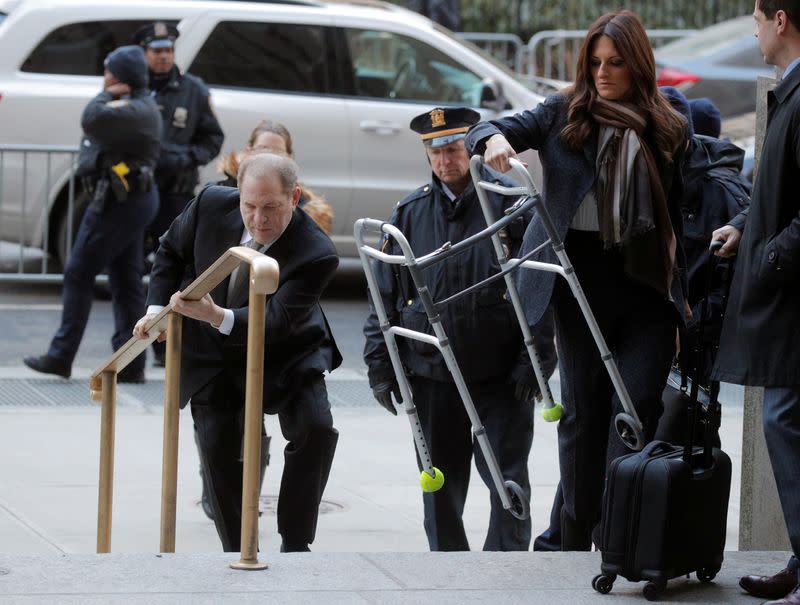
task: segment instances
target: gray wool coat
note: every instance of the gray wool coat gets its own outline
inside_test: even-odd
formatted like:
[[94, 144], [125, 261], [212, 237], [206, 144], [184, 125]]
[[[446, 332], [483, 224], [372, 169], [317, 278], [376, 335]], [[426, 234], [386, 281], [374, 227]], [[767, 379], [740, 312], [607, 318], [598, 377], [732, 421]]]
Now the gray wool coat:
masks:
[[[495, 134], [503, 134], [515, 151], [520, 152], [529, 149], [537, 150], [543, 167], [542, 197], [560, 238], [564, 238], [578, 208], [594, 183], [598, 133], [596, 128], [582, 150], [572, 150], [561, 139], [560, 134], [566, 124], [568, 101], [563, 94], [557, 93], [549, 96], [537, 107], [497, 120], [478, 123], [470, 129], [465, 140], [469, 154], [483, 154], [486, 140]], [[678, 246], [676, 262], [678, 275], [673, 281], [671, 293], [679, 320], [683, 322], [683, 304], [685, 288], [685, 259], [682, 247], [682, 217], [680, 209], [682, 186], [680, 171], [675, 168], [680, 162], [667, 163], [655, 153]], [[542, 271], [520, 270], [517, 281], [528, 322], [532, 326], [538, 322], [549, 305], [556, 275]], [[520, 255], [537, 247], [548, 238], [541, 221], [535, 217], [526, 230]], [[558, 263], [551, 246], [547, 246], [531, 259], [543, 262]], [[643, 137], [649, 142], [647, 131]]]

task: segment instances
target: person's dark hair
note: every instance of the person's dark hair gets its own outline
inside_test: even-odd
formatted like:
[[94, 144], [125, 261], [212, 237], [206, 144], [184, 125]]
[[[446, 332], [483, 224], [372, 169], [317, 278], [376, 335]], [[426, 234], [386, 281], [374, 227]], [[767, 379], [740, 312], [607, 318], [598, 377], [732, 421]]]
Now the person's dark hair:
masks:
[[671, 160], [673, 153], [682, 146], [686, 136], [686, 127], [684, 121], [671, 107], [667, 100], [658, 91], [654, 56], [646, 32], [638, 17], [631, 11], [623, 10], [602, 15], [590, 27], [579, 52], [574, 83], [565, 90], [569, 103], [567, 123], [561, 134], [563, 140], [573, 149], [581, 149], [595, 126], [590, 109], [597, 95], [591, 72], [591, 57], [596, 41], [602, 36], [608, 36], [613, 42], [617, 51], [631, 70], [632, 80], [630, 97], [625, 100], [649, 111], [650, 123], [656, 147], [664, 158]]
[[262, 120], [252, 131], [248, 139], [248, 147], [253, 148], [256, 141], [260, 135], [267, 132], [275, 134], [284, 139], [287, 153], [290, 157], [294, 158], [292, 138], [288, 130], [283, 124], [269, 120]]
[[767, 19], [773, 19], [778, 10], [782, 10], [786, 13], [788, 18], [797, 30], [800, 31], [800, 0], [757, 0], [757, 8], [763, 12]]
[[250, 155], [244, 158], [238, 168], [237, 181], [240, 188], [245, 178], [248, 174], [253, 178], [267, 178], [277, 174], [284, 193], [291, 194], [297, 184], [299, 169], [293, 159], [287, 156], [264, 152]]

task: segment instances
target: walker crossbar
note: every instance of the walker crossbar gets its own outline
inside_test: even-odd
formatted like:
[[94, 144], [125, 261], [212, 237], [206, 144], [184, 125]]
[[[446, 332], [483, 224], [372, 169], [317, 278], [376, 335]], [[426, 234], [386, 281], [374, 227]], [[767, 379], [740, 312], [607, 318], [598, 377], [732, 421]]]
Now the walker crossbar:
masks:
[[[510, 274], [519, 267], [556, 273], [566, 280], [586, 320], [606, 369], [624, 410], [615, 417], [615, 426], [623, 442], [632, 449], [639, 450], [644, 444], [642, 425], [611, 353], [600, 330], [566, 252], [564, 245], [546, 207], [526, 167], [515, 158], [508, 158], [512, 170], [524, 185], [525, 194], [536, 201], [534, 209], [548, 237], [548, 241], [538, 246], [533, 252], [537, 252], [545, 248], [547, 244], [551, 245], [559, 264], [528, 260], [533, 253], [526, 253], [522, 258], [508, 259], [498, 236], [491, 236], [495, 251], [507, 284], [508, 295], [514, 307], [534, 371], [540, 386], [544, 405], [543, 416], [549, 420], [557, 420], [564, 410], [552, 402], [552, 396], [542, 373], [538, 355], [533, 345], [533, 338], [524, 312], [516, 285]], [[470, 159], [470, 173], [488, 226], [496, 223], [486, 194], [487, 190], [509, 195], [518, 195], [518, 188], [506, 188], [514, 193], [507, 193], [493, 183], [481, 180], [483, 161], [482, 156], [476, 155]]]
[[[402, 395], [404, 408], [409, 420], [422, 471], [432, 477], [436, 475], [415, 405], [409, 383], [400, 356], [396, 336], [410, 338], [430, 344], [439, 350], [452, 377], [471, 423], [474, 437], [480, 447], [491, 476], [493, 485], [504, 508], [517, 518], [524, 519], [529, 517], [529, 502], [521, 487], [512, 481], [507, 481], [503, 478], [496, 458], [457, 362], [440, 317], [424, 280], [419, 263], [403, 233], [393, 225], [370, 219], [358, 219], [353, 227], [359, 253], [368, 283], [370, 296], [384, 337], [392, 366]], [[390, 324], [370, 258], [391, 264], [406, 266], [422, 303], [435, 336]], [[364, 243], [365, 231], [376, 231], [392, 237], [403, 251], [403, 255], [391, 255], [378, 251]], [[481, 233], [484, 237], [473, 239], [473, 243], [494, 235], [502, 228], [492, 225]], [[429, 256], [432, 264], [453, 255], [449, 254], [441, 258]], [[506, 218], [504, 225], [517, 217], [513, 213]], [[464, 250], [460, 245], [454, 254]], [[527, 207], [523, 203], [521, 213]]]

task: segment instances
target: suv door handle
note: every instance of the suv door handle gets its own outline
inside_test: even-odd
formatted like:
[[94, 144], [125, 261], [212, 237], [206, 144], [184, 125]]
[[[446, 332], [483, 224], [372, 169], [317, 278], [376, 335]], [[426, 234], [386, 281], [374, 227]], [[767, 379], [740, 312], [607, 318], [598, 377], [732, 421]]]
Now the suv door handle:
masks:
[[370, 132], [382, 136], [389, 136], [398, 133], [401, 127], [398, 123], [389, 121], [375, 120], [364, 120], [366, 121], [361, 121], [359, 125], [361, 129], [366, 132]]

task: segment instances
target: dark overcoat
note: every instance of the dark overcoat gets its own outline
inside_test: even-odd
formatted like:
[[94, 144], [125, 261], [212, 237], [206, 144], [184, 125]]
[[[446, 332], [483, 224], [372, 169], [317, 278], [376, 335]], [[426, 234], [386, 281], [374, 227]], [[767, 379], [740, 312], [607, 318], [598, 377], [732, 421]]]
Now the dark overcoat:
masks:
[[749, 212], [738, 217], [731, 224], [744, 229], [738, 252], [737, 268], [732, 286], [713, 376], [723, 381], [756, 386], [800, 386], [800, 230], [800, 185], [800, 69], [796, 68], [768, 94], [768, 124]]
[[[465, 140], [469, 154], [484, 154], [486, 139], [495, 134], [503, 134], [515, 151], [521, 152], [527, 149], [537, 149], [543, 168], [542, 196], [558, 233], [563, 240], [578, 208], [594, 184], [598, 134], [597, 128], [587, 140], [582, 150], [571, 149], [562, 141], [560, 134], [566, 124], [568, 100], [563, 94], [558, 93], [549, 96], [537, 107], [498, 120], [480, 123], [472, 127]], [[556, 274], [550, 272], [525, 270], [520, 272], [518, 284], [529, 325], [535, 325], [549, 306]], [[678, 246], [676, 263], [679, 271], [686, 266], [682, 246], [682, 220], [680, 202], [682, 194], [681, 175], [674, 162], [668, 163], [654, 153], [659, 169]], [[542, 221], [534, 218], [526, 231], [521, 254], [534, 249], [548, 239]], [[680, 274], [673, 280], [671, 294], [680, 322], [683, 318], [683, 303], [685, 287], [685, 274]], [[559, 263], [550, 245], [531, 259], [543, 262]], [[647, 131], [644, 138], [649, 142]]]
[[[340, 366], [341, 357], [319, 302], [320, 296], [332, 278], [338, 265], [338, 256], [330, 239], [305, 212], [295, 209], [287, 229], [265, 252], [279, 263], [280, 277], [277, 291], [268, 297], [265, 334], [264, 412], [276, 412], [289, 402], [292, 391], [311, 375], [317, 375]], [[162, 238], [151, 274], [147, 305], [167, 305], [172, 294], [192, 281], [218, 259], [227, 249], [240, 243], [244, 227], [239, 207], [239, 191], [233, 188], [212, 186], [205, 189], [191, 202]], [[248, 294], [246, 290], [233, 303], [234, 325], [230, 335], [224, 335], [207, 323], [184, 318], [181, 372], [181, 405], [204, 386], [223, 373], [244, 397], [248, 317]], [[229, 279], [225, 279], [210, 293], [215, 302], [226, 301]]]

